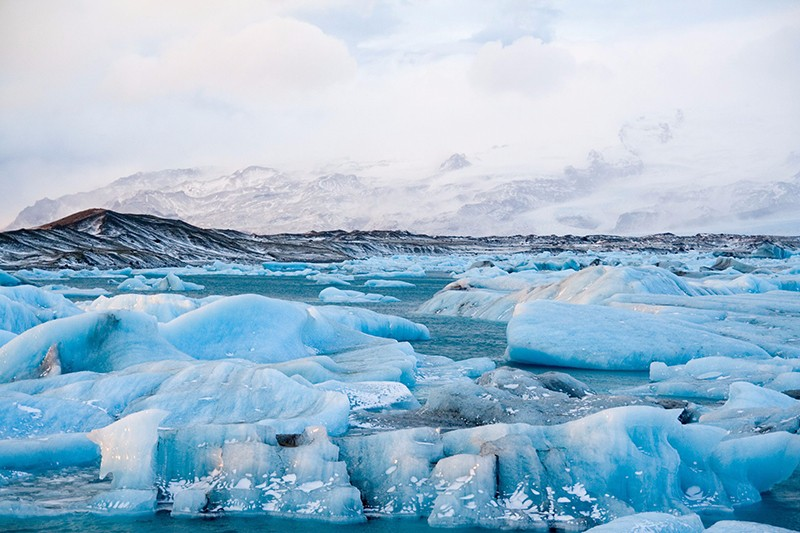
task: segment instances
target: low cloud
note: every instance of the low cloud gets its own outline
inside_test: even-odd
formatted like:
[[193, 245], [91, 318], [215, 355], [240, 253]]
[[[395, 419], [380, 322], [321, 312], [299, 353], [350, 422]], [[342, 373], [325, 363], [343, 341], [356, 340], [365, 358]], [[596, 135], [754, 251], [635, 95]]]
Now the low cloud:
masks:
[[514, 92], [527, 96], [533, 97], [548, 93], [561, 85], [576, 69], [576, 62], [569, 51], [556, 45], [548, 44], [534, 37], [523, 37], [504, 47], [499, 41], [487, 43], [479, 50], [470, 69], [469, 78], [473, 86], [488, 92]]

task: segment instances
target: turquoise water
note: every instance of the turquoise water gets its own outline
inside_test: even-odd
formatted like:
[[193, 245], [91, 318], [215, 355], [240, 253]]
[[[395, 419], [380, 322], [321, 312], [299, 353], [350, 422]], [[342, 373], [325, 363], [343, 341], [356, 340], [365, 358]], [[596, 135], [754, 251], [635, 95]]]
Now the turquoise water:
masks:
[[[250, 531], [278, 532], [289, 531], [302, 533], [323, 530], [327, 533], [360, 531], [366, 533], [409, 532], [423, 530], [436, 531], [420, 520], [371, 520], [364, 524], [344, 526], [260, 516], [255, 517], [223, 516], [212, 519], [176, 519], [163, 512], [150, 517], [131, 519], [111, 518], [80, 514], [48, 519], [11, 520], [0, 517], [0, 531], [29, 532], [38, 531], [118, 533], [135, 531], [232, 533]], [[363, 281], [356, 280], [349, 289], [386, 294], [399, 298], [401, 302], [386, 304], [361, 304], [356, 306], [406, 317], [428, 325], [432, 340], [412, 343], [418, 352], [449, 357], [458, 360], [473, 357], [488, 357], [504, 365], [505, 324], [460, 318], [416, 314], [416, 308], [452, 279], [442, 275], [409, 280], [416, 287], [368, 289], [363, 287]], [[193, 297], [250, 293], [320, 305], [317, 295], [324, 286], [302, 278], [275, 278], [244, 276], [181, 276], [184, 280], [205, 285], [205, 290], [186, 294]], [[800, 470], [792, 478], [763, 495], [763, 502], [739, 509], [733, 514], [704, 516], [704, 521], [709, 524], [722, 519], [737, 519], [755, 521], [800, 530]], [[599, 392], [646, 383], [648, 374], [641, 372], [609, 372], [560, 369], [585, 382]], [[84, 279], [65, 283], [79, 288], [102, 287], [111, 290], [115, 287], [106, 280]], [[38, 497], [56, 497], [71, 487], [51, 483], [50, 493]], [[79, 491], [90, 486], [88, 480], [63, 481], [78, 484], [71, 489]], [[536, 372], [553, 368], [521, 367]], [[0, 486], [0, 500], [7, 498]], [[460, 529], [459, 531], [482, 531], [475, 529]]]
[[[411, 533], [417, 531], [443, 532], [447, 530], [429, 528], [424, 520], [414, 519], [374, 519], [362, 524], [346, 525], [329, 524], [306, 520], [297, 520], [260, 516], [243, 517], [239, 516], [229, 516], [194, 519], [172, 518], [166, 513], [158, 513], [153, 516], [138, 518], [113, 518], [98, 516], [76, 515], [51, 519], [11, 520], [0, 518], [0, 531], [11, 533], [31, 533], [45, 531], [55, 531], [65, 533], [137, 533], [148, 532], [179, 533], [244, 533], [249, 532], [270, 533], [314, 533], [323, 530], [327, 533]], [[485, 533], [486, 529], [470, 528], [459, 528], [459, 533]]]

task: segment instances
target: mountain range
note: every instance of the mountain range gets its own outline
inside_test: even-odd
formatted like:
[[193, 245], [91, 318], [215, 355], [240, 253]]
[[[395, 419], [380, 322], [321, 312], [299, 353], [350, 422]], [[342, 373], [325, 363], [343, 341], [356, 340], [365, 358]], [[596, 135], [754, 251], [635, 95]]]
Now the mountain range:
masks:
[[520, 252], [603, 251], [645, 251], [660, 253], [691, 250], [712, 251], [722, 255], [783, 254], [787, 248], [800, 249], [800, 237], [776, 237], [703, 234], [683, 237], [667, 233], [641, 237], [625, 237], [604, 235], [582, 236], [500, 236], [490, 237], [430, 236], [398, 231], [336, 231], [295, 234], [258, 235], [229, 230], [202, 229], [182, 221], [139, 214], [124, 214], [102, 209], [89, 209], [36, 228], [0, 232], [0, 268], [12, 270], [26, 268], [150, 268], [210, 263], [216, 261], [256, 264], [275, 261], [327, 262], [400, 254], [503, 254]]
[[681, 112], [666, 120], [639, 119], [620, 127], [618, 145], [590, 151], [583, 162], [561, 165], [538, 158], [534, 164], [510, 164], [509, 146], [498, 146], [478, 154], [455, 153], [438, 165], [414, 166], [388, 161], [361, 163], [347, 161], [311, 171], [286, 171], [255, 165], [229, 173], [195, 168], [136, 173], [96, 189], [52, 199], [45, 198], [22, 210], [7, 229], [32, 228], [88, 208], [102, 208], [124, 213], [141, 213], [182, 220], [201, 227], [223, 228], [259, 234], [341, 230], [347, 231], [398, 230], [437, 235], [592, 234], [643, 235], [662, 232], [693, 234], [697, 232], [795, 235], [800, 233], [800, 157], [794, 151], [782, 161], [759, 161], [756, 152], [739, 157], [736, 153], [724, 152], [685, 131], [684, 118]]

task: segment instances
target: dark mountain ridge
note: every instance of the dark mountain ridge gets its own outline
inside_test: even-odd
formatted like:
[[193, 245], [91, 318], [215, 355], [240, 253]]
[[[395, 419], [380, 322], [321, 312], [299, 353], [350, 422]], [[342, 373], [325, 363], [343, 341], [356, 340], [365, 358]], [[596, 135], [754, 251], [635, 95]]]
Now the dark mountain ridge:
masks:
[[322, 263], [396, 254], [488, 254], [549, 251], [554, 252], [647, 251], [661, 253], [693, 250], [715, 252], [721, 255], [746, 256], [754, 253], [781, 255], [786, 249], [800, 249], [800, 237], [709, 234], [682, 236], [665, 233], [641, 237], [626, 237], [607, 235], [576, 236], [528, 235], [485, 237], [435, 236], [415, 234], [403, 231], [327, 231], [296, 234], [255, 235], [232, 230], [203, 229], [181, 221], [148, 215], [124, 214], [104, 209], [89, 209], [32, 229], [17, 230], [0, 233], [0, 267], [7, 269], [36, 268], [148, 268], [209, 263], [216, 260], [249, 264], [277, 261], [318, 262]]

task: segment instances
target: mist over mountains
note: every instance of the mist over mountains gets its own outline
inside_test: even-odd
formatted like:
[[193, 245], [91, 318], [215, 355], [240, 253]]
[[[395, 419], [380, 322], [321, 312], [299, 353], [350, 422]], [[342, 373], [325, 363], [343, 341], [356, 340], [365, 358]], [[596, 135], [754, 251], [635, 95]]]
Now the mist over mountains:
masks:
[[683, 116], [680, 111], [668, 120], [637, 119], [620, 127], [618, 145], [588, 152], [586, 160], [554, 170], [507, 164], [503, 146], [478, 154], [455, 153], [430, 169], [388, 161], [365, 163], [343, 162], [314, 171], [294, 171], [253, 165], [228, 174], [193, 168], [139, 173], [116, 180], [105, 187], [53, 199], [45, 198], [24, 209], [7, 229], [32, 228], [87, 208], [103, 208], [125, 213], [141, 213], [182, 220], [198, 226], [231, 229], [258, 234], [338, 230], [400, 230], [437, 235], [594, 234], [641, 235], [660, 232], [687, 234], [703, 232], [792, 235], [800, 233], [800, 162], [793, 152], [781, 165], [744, 165], [732, 155], [727, 167], [719, 153], [702, 160], [702, 143], [683, 132]]

